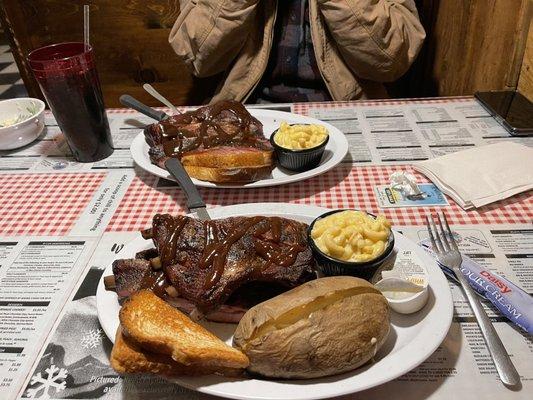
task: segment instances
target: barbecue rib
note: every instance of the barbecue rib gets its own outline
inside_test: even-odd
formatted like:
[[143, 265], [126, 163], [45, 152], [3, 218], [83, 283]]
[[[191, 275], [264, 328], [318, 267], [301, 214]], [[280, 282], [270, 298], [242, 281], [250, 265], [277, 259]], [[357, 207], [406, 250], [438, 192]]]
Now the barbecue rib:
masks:
[[[316, 277], [314, 270], [315, 262], [306, 241], [307, 225], [296, 221], [277, 217], [233, 217], [219, 220], [203, 221], [185, 216], [174, 217], [167, 214], [156, 214], [153, 219], [151, 233], [162, 268], [155, 271], [143, 257], [153, 257], [156, 253], [152, 251], [139, 253], [136, 260], [117, 260], [113, 264], [117, 293], [121, 299], [142, 288], [148, 288], [182, 310], [190, 312], [195, 308], [211, 320], [228, 321], [227, 315], [233, 315], [228, 319], [236, 323], [246, 308], [254, 304], [249, 298], [245, 307], [238, 307], [234, 304], [225, 304], [228, 300], [239, 289], [251, 283], [264, 282], [277, 288], [281, 285], [287, 289], [301, 284]], [[243, 296], [256, 297], [257, 302], [264, 300], [264, 293], [259, 293], [261, 289], [253, 288]], [[175, 290], [180, 297], [168, 296]]]
[[193, 178], [216, 182], [243, 182], [261, 179], [269, 175], [273, 167], [273, 150], [269, 142], [263, 135], [262, 125], [256, 118], [252, 117], [241, 103], [233, 101], [222, 101], [212, 105], [202, 107], [196, 110], [172, 116], [158, 123], [150, 125], [144, 130], [145, 140], [150, 147], [149, 155], [152, 162], [165, 170], [165, 160], [171, 157], [179, 158], [187, 171]]

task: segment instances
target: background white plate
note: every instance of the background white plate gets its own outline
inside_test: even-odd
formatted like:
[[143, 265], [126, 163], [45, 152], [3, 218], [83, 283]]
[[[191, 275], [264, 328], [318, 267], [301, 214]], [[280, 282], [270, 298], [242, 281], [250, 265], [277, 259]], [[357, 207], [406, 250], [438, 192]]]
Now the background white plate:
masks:
[[[348, 142], [345, 136], [341, 131], [330, 124], [308, 117], [280, 111], [257, 109], [248, 109], [248, 111], [262, 123], [265, 137], [270, 138], [271, 134], [279, 127], [280, 123], [284, 121], [290, 124], [319, 124], [324, 126], [328, 129], [330, 137], [325, 149], [320, 165], [311, 170], [297, 173], [282, 169], [277, 166], [273, 169], [271, 177], [257, 181], [243, 184], [236, 184], [228, 183], [220, 184], [192, 179], [196, 186], [220, 188], [253, 188], [280, 185], [303, 180], [319, 175], [331, 169], [341, 162], [348, 152]], [[171, 180], [175, 180], [167, 171], [151, 163], [148, 153], [149, 147], [145, 141], [143, 132], [140, 132], [132, 142], [130, 149], [135, 163], [145, 170], [157, 176]]]
[[[410, 250], [417, 255], [427, 268], [430, 295], [427, 305], [419, 312], [409, 315], [403, 315], [392, 312], [391, 331], [386, 342], [377, 354], [373, 363], [351, 372], [337, 376], [308, 380], [277, 381], [253, 379], [234, 379], [216, 376], [186, 377], [174, 380], [180, 385], [201, 392], [236, 399], [290, 399], [295, 400], [327, 398], [364, 390], [387, 382], [406, 373], [417, 366], [430, 356], [445, 338], [451, 323], [453, 304], [447, 280], [435, 262], [416, 244], [395, 231], [395, 249]], [[209, 211], [213, 218], [221, 218], [229, 216], [264, 215], [280, 216], [310, 223], [314, 218], [329, 210], [321, 207], [279, 203], [254, 203], [216, 208]], [[115, 292], [105, 290], [102, 277], [97, 290], [97, 307], [100, 324], [109, 338], [113, 341], [119, 324], [118, 315], [120, 309]], [[140, 236], [123, 248], [117, 258], [133, 258], [136, 252], [153, 247], [152, 242], [145, 240]], [[208, 329], [230, 345], [235, 324], [203, 323]], [[112, 274], [111, 263], [105, 271], [103, 276]]]

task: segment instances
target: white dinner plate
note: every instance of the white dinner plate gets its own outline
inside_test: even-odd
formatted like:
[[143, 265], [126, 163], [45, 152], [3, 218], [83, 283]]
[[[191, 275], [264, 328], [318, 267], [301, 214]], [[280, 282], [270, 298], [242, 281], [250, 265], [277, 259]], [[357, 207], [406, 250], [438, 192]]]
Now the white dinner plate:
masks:
[[[265, 137], [270, 138], [271, 134], [279, 127], [280, 123], [284, 121], [290, 124], [317, 124], [325, 126], [328, 130], [330, 137], [320, 164], [316, 167], [310, 170], [302, 172], [292, 172], [275, 165], [270, 177], [250, 183], [215, 183], [193, 179], [194, 185], [202, 187], [225, 188], [252, 188], [281, 185], [304, 180], [325, 173], [340, 163], [348, 152], [348, 142], [345, 136], [340, 130], [328, 123], [312, 118], [291, 113], [264, 109], [248, 109], [248, 111], [262, 123]], [[151, 163], [148, 152], [149, 146], [145, 141], [143, 132], [140, 132], [133, 140], [130, 148], [132, 156], [136, 164], [146, 171], [166, 179], [175, 180], [167, 171]]]
[[[430, 297], [425, 307], [415, 314], [403, 315], [392, 312], [391, 319], [391, 330], [387, 340], [375, 357], [375, 361], [354, 371], [332, 377], [304, 380], [285, 380], [235, 379], [212, 375], [195, 377], [185, 377], [172, 380], [180, 385], [203, 393], [236, 399], [282, 399], [303, 400], [327, 398], [360, 391], [388, 382], [406, 373], [416, 367], [431, 355], [443, 341], [451, 324], [453, 303], [447, 280], [433, 259], [424, 252], [418, 245], [395, 231], [395, 250], [411, 250], [427, 268]], [[231, 216], [246, 216], [258, 214], [268, 216], [280, 216], [308, 223], [329, 209], [319, 207], [280, 203], [255, 203], [216, 208], [209, 211], [213, 219]], [[100, 323], [107, 336], [113, 341], [119, 324], [118, 315], [120, 308], [115, 292], [105, 290], [102, 277], [97, 288], [97, 310]], [[117, 258], [133, 258], [136, 252], [153, 247], [152, 242], [144, 240], [140, 235], [121, 250]], [[231, 345], [232, 336], [236, 325], [206, 322], [202, 325]], [[111, 263], [102, 276], [112, 275]]]

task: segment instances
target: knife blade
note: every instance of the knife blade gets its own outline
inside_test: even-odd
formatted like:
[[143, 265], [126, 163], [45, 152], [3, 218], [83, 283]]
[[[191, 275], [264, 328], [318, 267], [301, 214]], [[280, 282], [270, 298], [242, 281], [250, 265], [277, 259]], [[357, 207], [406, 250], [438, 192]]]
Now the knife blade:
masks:
[[177, 158], [170, 158], [165, 163], [166, 168], [175, 179], [180, 187], [185, 193], [187, 207], [191, 213], [195, 213], [200, 220], [212, 220], [206, 209], [206, 206], [191, 178], [181, 163]]

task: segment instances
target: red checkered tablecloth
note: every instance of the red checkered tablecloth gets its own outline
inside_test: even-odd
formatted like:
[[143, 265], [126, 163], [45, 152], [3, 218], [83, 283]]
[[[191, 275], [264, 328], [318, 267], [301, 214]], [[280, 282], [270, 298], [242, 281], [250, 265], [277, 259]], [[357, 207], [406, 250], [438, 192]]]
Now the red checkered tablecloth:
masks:
[[[374, 191], [376, 185], [388, 184], [390, 175], [396, 170], [406, 170], [415, 174], [421, 182], [428, 182], [425, 178], [407, 166], [377, 165], [366, 166], [342, 164], [327, 173], [308, 180], [287, 185], [253, 189], [199, 189], [209, 207], [258, 202], [284, 202], [317, 205], [330, 208], [356, 208], [375, 213], [383, 213], [397, 226], [424, 224], [424, 215], [442, 208], [428, 207], [382, 209], [378, 207]], [[91, 172], [80, 173], [4, 174], [0, 176], [0, 235], [64, 235], [70, 231], [107, 174]], [[158, 178], [136, 168], [134, 178], [108, 224], [107, 231], [133, 231], [149, 226], [152, 217], [156, 212], [184, 213], [184, 198], [178, 186], [160, 186]], [[505, 200], [476, 210], [464, 211], [452, 201], [445, 209], [452, 224], [480, 224], [531, 223], [533, 219], [533, 194], [524, 193]], [[449, 98], [344, 102], [312, 103], [293, 104], [293, 111], [306, 115], [311, 108], [328, 108], [416, 103], [421, 104], [436, 104], [472, 101], [471, 97]], [[135, 114], [131, 109], [109, 109], [110, 115]]]
[[[390, 175], [396, 170], [407, 170], [417, 176], [420, 182], [429, 182], [425, 177], [406, 166], [355, 166], [344, 164], [320, 176], [304, 181], [282, 186], [252, 189], [221, 189], [201, 188], [200, 192], [209, 207], [237, 204], [263, 202], [284, 202], [316, 205], [331, 208], [354, 208], [361, 209], [374, 213], [381, 213], [388, 217], [396, 226], [421, 225], [425, 223], [424, 216], [428, 213], [443, 209], [439, 207], [424, 207], [380, 209], [374, 194], [374, 186], [388, 184]], [[156, 212], [169, 213], [184, 213], [185, 198], [178, 187], [164, 188], [156, 188], [156, 177], [144, 173], [135, 178], [108, 226], [107, 231], [129, 231], [142, 229], [150, 225], [152, 217]], [[533, 196], [525, 192], [507, 200], [475, 210], [465, 211], [450, 200], [450, 206], [445, 209], [451, 224], [481, 224], [530, 223], [533, 219]]]
[[347, 101], [316, 102], [300, 103], [296, 103], [292, 105], [293, 112], [298, 114], [307, 115], [309, 110], [315, 108], [327, 109], [344, 108], [356, 106], [361, 107], [361, 106], [365, 107], [391, 105], [389, 106], [408, 104], [441, 104], [453, 102], [456, 103], [472, 101], [473, 97], [471, 96], [458, 96], [454, 97], [426, 98], [413, 98], [408, 100], [404, 99], [393, 99], [371, 100]]
[[[126, 147], [145, 118], [129, 109], [109, 109], [111, 127], [125, 146], [107, 160], [95, 165], [75, 163], [70, 157], [62, 157], [66, 146], [58, 146], [53, 154], [43, 154], [43, 148], [52, 148], [53, 138], [46, 136], [48, 146], [27, 146], [19, 151], [19, 160], [9, 152], [0, 173], [0, 240], [12, 236], [41, 236], [86, 237], [86, 248], [69, 258], [55, 251], [44, 262], [44, 272], [27, 286], [28, 294], [33, 289], [41, 301], [44, 292], [37, 287], [41, 283], [54, 292], [45, 315], [29, 302], [23, 311], [10, 319], [4, 319], [9, 329], [19, 320], [27, 323], [29, 313], [39, 313], [40, 320], [49, 319], [31, 332], [31, 339], [25, 343], [26, 366], [17, 361], [15, 369], [21, 380], [15, 390], [29, 397], [30, 389], [41, 390], [33, 381], [57, 366], [65, 375], [60, 379], [68, 383], [64, 392], [67, 397], [94, 387], [138, 396], [134, 381], [114, 381], [117, 377], [99, 365], [85, 368], [91, 382], [74, 370], [92, 355], [103, 361], [109, 348], [97, 318], [95, 304], [96, 285], [105, 267], [133, 235], [123, 233], [136, 231], [150, 226], [154, 213], [182, 214], [186, 212], [184, 195], [175, 183], [163, 180], [139, 168], [133, 168]], [[249, 189], [229, 189], [199, 188], [200, 193], [209, 208], [236, 204], [273, 202], [315, 205], [330, 208], [353, 208], [384, 214], [400, 231], [402, 227], [425, 225], [425, 215], [444, 209], [451, 225], [489, 225], [512, 224], [531, 224], [533, 220], [533, 192], [523, 193], [478, 209], [465, 211], [449, 199], [450, 205], [445, 207], [429, 207], [379, 208], [374, 190], [377, 185], [389, 185], [391, 173], [404, 170], [415, 175], [420, 183], [429, 181], [407, 165], [379, 165], [342, 163], [328, 172], [307, 180], [280, 186]], [[429, 377], [422, 389], [432, 394], [438, 386], [443, 388], [436, 397], [445, 398], [449, 385], [456, 385], [453, 374], [472, 370], [474, 378], [484, 383], [496, 381], [489, 364], [489, 355], [478, 344], [481, 339], [465, 308], [465, 300], [453, 290], [457, 316], [444, 343], [422, 367], [373, 392], [363, 392], [376, 399], [389, 390], [394, 391], [408, 381]], [[467, 104], [461, 109], [470, 110], [471, 97], [452, 98], [293, 104], [292, 111], [308, 115], [312, 109], [405, 104], [412, 102], [426, 105], [456, 102]], [[525, 381], [531, 375], [527, 369], [527, 336], [521, 336], [506, 324], [498, 323], [497, 328], [511, 355]], [[520, 254], [521, 259], [502, 260], [496, 252], [493, 259], [482, 260], [491, 270], [499, 268], [495, 263], [519, 262], [508, 269], [518, 284], [526, 286], [530, 281], [530, 265], [525, 263], [528, 254]], [[33, 298], [20, 295], [21, 281], [17, 271], [9, 266], [1, 271], [13, 271], [6, 287], [15, 289], [6, 295], [9, 318], [19, 299]], [[46, 278], [49, 260], [62, 262], [58, 270]], [[514, 248], [520, 250], [528, 245], [526, 235], [516, 235], [524, 242]], [[28, 268], [20, 268], [20, 274], [31, 273], [37, 264], [30, 264]], [[178, 392], [172, 388], [167, 391], [185, 399], [188, 392]], [[474, 235], [468, 246], [475, 248], [478, 236]], [[487, 240], [484, 246], [478, 246], [484, 253], [491, 244]], [[58, 276], [69, 278], [56, 286]], [[513, 247], [504, 242], [500, 250]], [[502, 385], [502, 398], [509, 393]], [[35, 253], [25, 253], [24, 262]], [[77, 280], [86, 271], [82, 283]], [[505, 235], [502, 240], [516, 240]], [[73, 321], [77, 323], [76, 330], [72, 331]], [[3, 390], [0, 400], [7, 398]], [[124, 122], [137, 120], [135, 125]], [[84, 345], [94, 340], [96, 344]]]
[[5, 236], [42, 235], [65, 235], [70, 231], [105, 177], [104, 173], [44, 174], [18, 174], [0, 175], [0, 235]]

